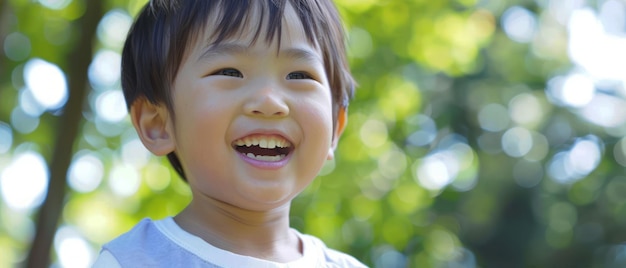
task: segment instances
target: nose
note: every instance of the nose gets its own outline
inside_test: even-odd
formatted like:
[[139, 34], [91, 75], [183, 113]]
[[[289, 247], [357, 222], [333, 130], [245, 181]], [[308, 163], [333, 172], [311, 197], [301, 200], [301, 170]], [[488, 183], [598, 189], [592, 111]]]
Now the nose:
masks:
[[254, 116], [271, 117], [283, 117], [289, 115], [289, 107], [285, 100], [285, 96], [281, 92], [276, 85], [267, 82], [265, 86], [259, 86], [252, 90], [252, 94], [250, 94], [244, 105], [244, 110], [246, 114]]

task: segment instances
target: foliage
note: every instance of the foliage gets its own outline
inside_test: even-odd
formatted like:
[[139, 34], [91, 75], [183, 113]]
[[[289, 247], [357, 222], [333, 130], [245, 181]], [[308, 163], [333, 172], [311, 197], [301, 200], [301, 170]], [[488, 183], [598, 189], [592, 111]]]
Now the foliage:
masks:
[[[354, 102], [350, 106], [348, 127], [339, 144], [336, 161], [327, 163], [317, 180], [292, 203], [292, 226], [321, 238], [330, 246], [349, 253], [371, 266], [378, 267], [624, 267], [626, 208], [624, 167], [626, 163], [624, 76], [617, 71], [624, 63], [615, 63], [624, 56], [604, 43], [613, 40], [623, 45], [625, 3], [616, 0], [594, 1], [520, 0], [506, 1], [446, 0], [439, 1], [363, 0], [336, 0], [348, 30], [351, 66], [359, 85]], [[11, 266], [24, 260], [33, 236], [40, 194], [21, 207], [10, 200], [11, 191], [23, 191], [15, 181], [17, 160], [43, 156], [45, 169], [50, 165], [63, 108], [43, 106], [33, 91], [28, 69], [37, 58], [59, 67], [71, 81], [69, 56], [80, 34], [90, 34], [97, 40], [89, 80], [87, 101], [67, 178], [49, 178], [69, 181], [61, 222], [55, 237], [53, 262], [69, 265], [63, 254], [69, 250], [84, 250], [87, 265], [96, 255], [100, 245], [127, 230], [144, 217], [160, 218], [178, 213], [190, 199], [190, 191], [165, 161], [151, 156], [140, 144], [119, 99], [119, 52], [129, 21], [146, 0], [103, 0], [107, 11], [96, 32], [84, 33], [75, 22], [85, 13], [86, 0], [45, 1], [0, 0], [0, 35], [4, 48], [0, 63], [0, 191], [0, 267]], [[24, 186], [37, 185], [36, 173], [25, 173]], [[575, 27], [578, 20], [589, 26], [586, 32]], [[604, 38], [594, 43], [591, 37]]]

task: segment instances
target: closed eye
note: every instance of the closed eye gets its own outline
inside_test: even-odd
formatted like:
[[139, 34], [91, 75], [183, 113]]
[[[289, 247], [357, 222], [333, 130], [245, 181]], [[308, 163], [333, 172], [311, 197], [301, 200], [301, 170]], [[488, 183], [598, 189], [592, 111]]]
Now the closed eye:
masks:
[[313, 77], [307, 73], [305, 72], [291, 72], [293, 73], [289, 73], [286, 78], [287, 80], [291, 80], [308, 79], [313, 79]]
[[243, 78], [243, 74], [238, 70], [233, 68], [223, 68], [211, 74], [212, 75], [216, 75], [229, 76], [234, 77]]

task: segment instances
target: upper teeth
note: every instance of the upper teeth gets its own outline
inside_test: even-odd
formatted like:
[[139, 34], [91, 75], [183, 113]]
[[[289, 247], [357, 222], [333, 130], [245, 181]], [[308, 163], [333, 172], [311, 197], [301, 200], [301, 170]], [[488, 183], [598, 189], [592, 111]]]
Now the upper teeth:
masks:
[[282, 148], [289, 147], [292, 145], [287, 141], [277, 137], [271, 136], [266, 137], [247, 137], [238, 140], [234, 143], [238, 146], [248, 146], [246, 147], [255, 146], [259, 146], [260, 148], [264, 148], [273, 149], [277, 147]]

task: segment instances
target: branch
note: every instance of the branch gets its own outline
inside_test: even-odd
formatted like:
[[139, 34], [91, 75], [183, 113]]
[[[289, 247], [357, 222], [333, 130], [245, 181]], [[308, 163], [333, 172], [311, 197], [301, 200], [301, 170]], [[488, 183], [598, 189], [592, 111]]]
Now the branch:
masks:
[[61, 116], [52, 157], [49, 167], [50, 177], [46, 199], [39, 210], [37, 222], [36, 233], [31, 250], [26, 260], [27, 267], [49, 267], [52, 242], [63, 208], [67, 185], [66, 175], [71, 161], [74, 143], [79, 131], [79, 126], [82, 119], [82, 110], [88, 90], [87, 71], [93, 55], [94, 39], [97, 25], [103, 14], [103, 1], [84, 1], [86, 8], [85, 14], [75, 22], [79, 37], [74, 48], [67, 58], [67, 72], [69, 84], [69, 97]]

